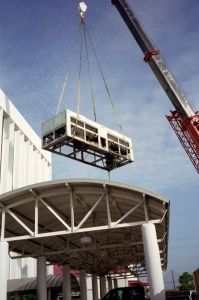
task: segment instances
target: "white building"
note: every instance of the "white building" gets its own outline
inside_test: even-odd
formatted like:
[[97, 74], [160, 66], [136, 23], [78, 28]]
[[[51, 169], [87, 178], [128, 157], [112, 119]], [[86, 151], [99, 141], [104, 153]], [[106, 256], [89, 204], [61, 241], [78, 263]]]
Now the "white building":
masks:
[[[38, 136], [4, 93], [0, 89], [0, 195], [18, 188], [32, 184], [52, 180], [51, 153], [41, 149], [41, 140]], [[9, 279], [23, 278], [36, 276], [36, 263], [34, 259], [26, 258], [28, 259], [22, 258], [24, 259], [10, 260], [9, 271]], [[50, 269], [48, 272], [52, 273]]]
[[[51, 153], [41, 149], [41, 141], [29, 125], [4, 94], [0, 90], [0, 139], [1, 143], [0, 154], [0, 170], [1, 222], [0, 255], [1, 269], [0, 288], [2, 300], [6, 300], [7, 292], [7, 282], [5, 274], [8, 267], [6, 258], [8, 253], [9, 241], [14, 240], [18, 243], [10, 246], [21, 254], [23, 258], [10, 261], [8, 279], [32, 277], [37, 277], [37, 299], [50, 299], [51, 290], [47, 288], [46, 276], [52, 271], [51, 267], [46, 273], [46, 262], [50, 261], [53, 263], [62, 265], [63, 277], [63, 291], [64, 299], [71, 300], [71, 293], [70, 270], [79, 270], [81, 299], [99, 299], [97, 280], [97, 273], [100, 277], [100, 298], [113, 287], [112, 277], [106, 275], [107, 271], [117, 267], [124, 268], [128, 264], [136, 264], [135, 271], [148, 276], [150, 289], [151, 299], [165, 299], [164, 286], [162, 272], [167, 266], [169, 220], [170, 202], [166, 198], [140, 188], [112, 182], [99, 180], [83, 179], [51, 181]], [[29, 258], [25, 260], [24, 256], [26, 245], [26, 240], [42, 238], [46, 238], [26, 252], [28, 256], [37, 257], [37, 271], [35, 261]], [[32, 231], [18, 216], [25, 220], [29, 215], [34, 221]], [[19, 229], [21, 225], [30, 233], [30, 236], [24, 236]], [[8, 222], [5, 216], [7, 212], [16, 222]], [[91, 236], [88, 240], [94, 245], [85, 245], [85, 237], [88, 244], [87, 230]], [[66, 235], [65, 240], [53, 240], [61, 235]], [[90, 278], [86, 282], [86, 274], [92, 274], [92, 283]], [[44, 204], [40, 209], [40, 215], [38, 209], [38, 201]], [[39, 232], [39, 214], [42, 227], [42, 232]], [[67, 216], [61, 213], [62, 209], [67, 211]], [[125, 256], [124, 267], [120, 264]], [[33, 203], [30, 210], [27, 203]], [[72, 220], [70, 226], [66, 220]], [[48, 214], [46, 207], [52, 212]], [[110, 230], [114, 233], [109, 237]], [[34, 184], [33, 192], [31, 184]], [[12, 238], [8, 237], [11, 232]]]

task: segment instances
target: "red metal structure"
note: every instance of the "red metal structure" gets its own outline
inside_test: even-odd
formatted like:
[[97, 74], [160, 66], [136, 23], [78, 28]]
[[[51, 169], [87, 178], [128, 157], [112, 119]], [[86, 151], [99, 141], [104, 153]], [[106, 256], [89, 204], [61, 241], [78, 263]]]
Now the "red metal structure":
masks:
[[128, 286], [132, 286], [136, 285], [141, 286], [149, 286], [149, 283], [146, 281], [141, 281], [137, 279], [133, 280], [128, 280]]
[[176, 111], [171, 111], [171, 115], [170, 116], [166, 116], [169, 122], [177, 136], [182, 145], [193, 164], [198, 173], [199, 173], [199, 157], [198, 153], [197, 144], [195, 144], [189, 132], [186, 128], [183, 121], [181, 119]]
[[165, 92], [175, 108], [175, 111], [172, 111], [170, 116], [166, 116], [169, 122], [197, 171], [199, 174], [199, 112], [194, 112], [188, 101], [168, 69], [163, 59], [160, 54], [160, 51], [155, 49], [154, 45], [147, 35], [146, 32], [140, 23], [132, 8], [129, 5], [126, 0], [112, 0], [112, 3], [117, 9], [127, 26], [137, 42], [141, 49], [144, 54], [144, 61], [148, 63]]

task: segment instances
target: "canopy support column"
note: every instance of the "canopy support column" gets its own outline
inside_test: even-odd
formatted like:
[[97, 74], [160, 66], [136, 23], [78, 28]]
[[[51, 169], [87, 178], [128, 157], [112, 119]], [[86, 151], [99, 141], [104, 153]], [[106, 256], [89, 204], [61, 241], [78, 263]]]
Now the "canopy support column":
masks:
[[1, 300], [7, 300], [7, 289], [8, 271], [8, 257], [9, 245], [8, 243], [4, 241], [0, 241], [0, 265], [1, 269], [0, 276], [0, 288]]
[[118, 286], [118, 282], [116, 278], [115, 277], [113, 281], [114, 284], [114, 288], [117, 288]]
[[112, 285], [112, 278], [110, 277], [108, 277], [108, 291], [109, 291], [113, 288]]
[[100, 276], [100, 285], [101, 299], [106, 293], [106, 285], [105, 276], [103, 275], [104, 276]]
[[97, 279], [97, 275], [98, 274], [94, 273], [92, 275], [92, 290], [93, 300], [98, 300], [98, 290]]
[[51, 300], [51, 288], [48, 288], [47, 293], [47, 299], [50, 300]]
[[80, 300], [87, 300], [87, 290], [86, 275], [86, 271], [84, 270], [80, 270], [79, 275], [80, 273]]
[[157, 243], [157, 238], [155, 226], [154, 224], [148, 224], [150, 223], [146, 224], [142, 224], [142, 233], [144, 249], [148, 278], [150, 291], [150, 299], [153, 300], [165, 300], [165, 293], [163, 277], [160, 258], [158, 242]]
[[65, 264], [62, 266], [63, 274], [63, 300], [71, 300], [71, 281], [70, 266], [69, 264]]
[[46, 258], [45, 256], [41, 256], [37, 258], [37, 300], [47, 300], [47, 290], [46, 273]]

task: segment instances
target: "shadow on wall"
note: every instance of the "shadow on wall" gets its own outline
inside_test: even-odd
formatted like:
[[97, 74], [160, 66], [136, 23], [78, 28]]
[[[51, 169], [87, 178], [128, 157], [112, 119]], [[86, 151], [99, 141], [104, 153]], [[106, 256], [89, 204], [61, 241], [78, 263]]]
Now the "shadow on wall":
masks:
[[21, 277], [23, 278], [27, 278], [28, 276], [28, 265], [24, 265], [26, 266], [22, 267], [21, 272]]

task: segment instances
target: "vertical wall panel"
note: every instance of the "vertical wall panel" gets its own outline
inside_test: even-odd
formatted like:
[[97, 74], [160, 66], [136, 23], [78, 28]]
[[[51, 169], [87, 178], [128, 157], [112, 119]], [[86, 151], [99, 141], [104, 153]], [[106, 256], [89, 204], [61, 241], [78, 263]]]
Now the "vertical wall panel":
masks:
[[48, 161], [49, 160], [45, 159], [45, 181], [47, 181], [51, 180], [52, 176], [52, 170], [51, 166]]
[[19, 182], [20, 178], [19, 179], [20, 162], [20, 158], [19, 160], [20, 154], [20, 138], [21, 132], [18, 128], [18, 130], [15, 130], [14, 148], [14, 156], [13, 173], [13, 189], [15, 189], [19, 187], [20, 186]]
[[9, 129], [9, 158], [8, 163], [7, 178], [6, 191], [9, 191], [13, 189], [13, 172], [14, 154], [14, 128], [15, 126], [14, 122], [10, 122]]
[[26, 185], [42, 182], [47, 180], [51, 180], [52, 176], [51, 165], [51, 153], [41, 149], [41, 139], [36, 134], [10, 101], [0, 89], [0, 193], [4, 193], [16, 188], [22, 187]]
[[33, 168], [33, 145], [30, 141], [29, 146], [29, 157], [28, 170], [29, 168], [28, 177], [28, 185], [30, 185], [33, 181], [34, 183]]
[[[21, 259], [10, 259], [9, 264], [9, 279], [16, 279], [21, 278], [21, 270], [22, 268], [21, 263]], [[12, 256], [16, 256], [18, 254], [16, 254], [12, 252]]]
[[36, 163], [37, 167], [36, 174], [36, 178], [37, 182], [42, 182], [42, 169], [41, 171], [42, 167], [41, 154], [39, 150], [37, 152], [37, 159], [36, 157], [37, 161]]
[[[0, 194], [28, 185], [53, 179], [52, 178], [51, 159], [51, 153], [41, 149], [41, 139], [36, 134], [27, 122], [1, 90], [0, 91]], [[30, 276], [32, 277], [36, 276], [36, 264], [35, 259], [29, 258], [21, 259], [10, 260], [9, 273], [9, 279], [13, 279]], [[51, 275], [52, 273], [52, 266], [51, 269]]]
[[1, 184], [0, 188], [1, 194], [7, 192], [7, 182], [8, 170], [9, 152], [9, 140], [10, 118], [8, 117], [6, 118], [4, 118], [3, 127], [3, 131], [2, 146], [2, 150], [1, 169], [1, 181], [0, 179]]
[[23, 187], [24, 185], [25, 170], [24, 169], [24, 155], [25, 157], [24, 149], [25, 151], [24, 142], [24, 135], [22, 131], [19, 138], [19, 165], [20, 163], [19, 170], [19, 186], [17, 187]]
[[0, 106], [0, 166], [1, 164], [1, 158], [2, 144], [2, 138], [3, 124], [3, 110]]
[[45, 181], [45, 159], [43, 155], [41, 155], [41, 181]]
[[24, 176], [25, 174], [24, 181], [24, 186], [28, 185], [29, 183], [29, 174], [31, 171], [31, 169], [29, 167], [29, 163], [28, 163], [31, 157], [29, 157], [29, 147], [30, 141], [25, 138], [24, 145]]
[[33, 164], [32, 169], [33, 167], [33, 180], [36, 184], [37, 182], [37, 156], [38, 150], [36, 149], [34, 149], [33, 156]]

